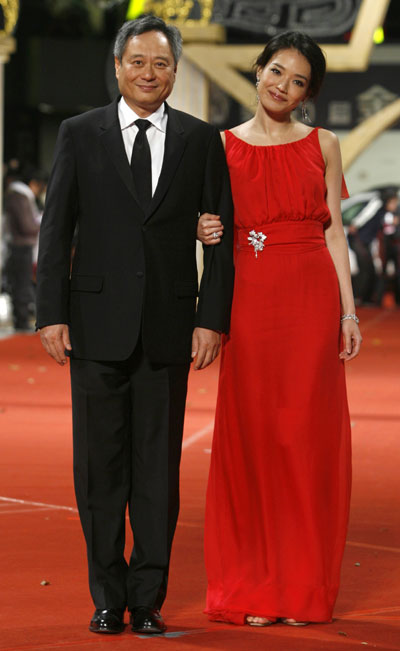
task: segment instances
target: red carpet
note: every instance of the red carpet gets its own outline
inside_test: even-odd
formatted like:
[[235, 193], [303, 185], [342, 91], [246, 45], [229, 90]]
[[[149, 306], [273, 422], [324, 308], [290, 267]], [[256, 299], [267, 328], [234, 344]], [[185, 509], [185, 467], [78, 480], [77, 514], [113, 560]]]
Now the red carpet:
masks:
[[72, 483], [71, 424], [68, 370], [60, 368], [42, 352], [38, 336], [22, 336], [0, 341], [0, 420], [1, 442], [0, 467], [0, 569], [1, 585], [0, 608], [0, 649], [12, 650], [91, 649], [193, 650], [198, 649], [293, 651], [348, 650], [359, 649], [400, 650], [400, 372], [400, 311], [365, 309], [361, 312], [364, 338], [363, 352], [360, 358], [348, 366], [348, 382], [354, 446], [354, 477], [351, 521], [342, 575], [342, 585], [333, 623], [297, 629], [276, 625], [264, 630], [210, 623], [202, 613], [205, 593], [205, 577], [202, 555], [202, 534], [204, 501], [218, 369], [217, 365], [191, 375], [185, 433], [185, 446], [182, 468], [182, 507], [173, 553], [169, 594], [163, 612], [168, 624], [167, 636], [145, 639], [134, 635], [128, 630], [121, 636], [103, 637], [88, 633], [87, 626], [93, 610], [87, 586], [84, 544], [76, 512]]

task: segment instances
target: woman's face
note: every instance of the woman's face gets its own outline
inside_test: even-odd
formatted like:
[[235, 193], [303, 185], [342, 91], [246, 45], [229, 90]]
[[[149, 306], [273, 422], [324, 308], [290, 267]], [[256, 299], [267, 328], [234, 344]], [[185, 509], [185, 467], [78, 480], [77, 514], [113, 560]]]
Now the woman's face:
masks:
[[298, 50], [292, 49], [284, 49], [276, 52], [263, 68], [258, 68], [257, 75], [260, 79], [258, 87], [258, 92], [259, 100], [265, 110], [275, 113], [287, 113], [293, 111], [301, 102], [307, 98], [311, 77], [311, 67], [309, 62]]

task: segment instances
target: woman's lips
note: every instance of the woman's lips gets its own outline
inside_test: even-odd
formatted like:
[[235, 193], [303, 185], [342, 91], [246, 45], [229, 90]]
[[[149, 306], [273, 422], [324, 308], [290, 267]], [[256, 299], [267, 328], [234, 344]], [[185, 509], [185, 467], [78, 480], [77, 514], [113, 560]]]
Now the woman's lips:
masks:
[[277, 101], [286, 101], [286, 99], [282, 96], [271, 91], [270, 92], [271, 97]]

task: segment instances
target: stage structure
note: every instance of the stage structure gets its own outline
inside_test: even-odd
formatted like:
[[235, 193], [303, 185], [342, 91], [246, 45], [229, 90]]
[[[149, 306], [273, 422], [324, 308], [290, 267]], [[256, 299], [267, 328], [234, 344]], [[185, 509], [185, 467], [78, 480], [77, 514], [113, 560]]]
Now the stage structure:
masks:
[[[16, 47], [15, 39], [11, 36], [17, 22], [19, 10], [19, 0], [0, 0], [0, 94], [0, 153], [1, 171], [3, 168], [3, 162], [4, 140], [3, 136], [4, 130], [4, 66], [9, 60], [11, 54], [15, 51]], [[1, 178], [0, 189], [0, 206], [1, 210], [0, 221], [0, 244], [2, 240], [2, 217], [3, 195], [3, 183]], [[1, 258], [2, 247], [0, 247], [0, 288], [1, 286], [1, 273], [3, 262]]]
[[[214, 100], [215, 93], [219, 94], [219, 101], [232, 104], [245, 115], [254, 113], [256, 100], [252, 68], [256, 57], [270, 36], [288, 29], [300, 29], [325, 42], [322, 46], [327, 56], [327, 70], [336, 73], [357, 73], [369, 70], [375, 30], [383, 25], [391, 0], [130, 0], [127, 19], [149, 11], [180, 27], [184, 38], [184, 51], [171, 101], [174, 106], [206, 120], [210, 119], [210, 103], [218, 107]], [[378, 79], [369, 90], [370, 96], [378, 92], [381, 109], [360, 118], [362, 123], [354, 122], [348, 128], [353, 129], [341, 140], [344, 169], [347, 170], [363, 151], [384, 131], [396, 123], [400, 117], [400, 101], [396, 87], [389, 85], [386, 89]], [[0, 0], [0, 154], [3, 159], [3, 68], [15, 48], [15, 42], [12, 36], [18, 17], [19, 0]], [[338, 101], [335, 109], [343, 112], [345, 101]], [[350, 33], [349, 43], [336, 42], [342, 40], [345, 32]], [[118, 5], [127, 0], [116, 0]], [[0, 207], [2, 202], [0, 183]], [[218, 124], [214, 114], [213, 121]]]
[[[256, 103], [254, 82], [251, 78], [254, 62], [268, 39], [279, 31], [292, 30], [304, 31], [317, 38], [341, 36], [351, 29], [351, 36], [348, 44], [322, 44], [327, 60], [327, 70], [333, 72], [359, 72], [367, 70], [374, 45], [374, 34], [376, 29], [382, 26], [391, 0], [295, 0], [196, 0], [144, 0], [141, 13], [150, 12], [179, 27], [184, 39], [184, 51], [171, 101], [174, 106], [207, 121], [209, 117], [209, 90], [211, 82], [237, 101], [249, 114], [254, 114]], [[396, 99], [352, 130], [341, 142], [344, 172], [348, 169], [357, 157], [383, 132], [400, 119], [400, 100]], [[236, 35], [242, 30], [255, 44], [227, 44], [226, 31], [234, 28]], [[198, 245], [198, 264], [199, 276], [202, 271], [202, 250]]]
[[[211, 81], [251, 113], [255, 111], [255, 94], [254, 83], [249, 78], [255, 60], [268, 38], [285, 29], [296, 29], [305, 31], [312, 36], [333, 38], [351, 30], [351, 36], [348, 44], [321, 44], [327, 58], [327, 70], [333, 72], [361, 72], [367, 70], [374, 45], [374, 33], [383, 23], [390, 4], [390, 0], [274, 0], [180, 0], [146, 0], [143, 6], [143, 12], [149, 11], [180, 27], [184, 38], [184, 54], [172, 100], [175, 106], [208, 120], [208, 89]], [[396, 99], [388, 106], [379, 111], [347, 135], [341, 143], [345, 172], [358, 156], [384, 131], [400, 119], [400, 100]], [[257, 44], [226, 44], [226, 29], [244, 30]]]

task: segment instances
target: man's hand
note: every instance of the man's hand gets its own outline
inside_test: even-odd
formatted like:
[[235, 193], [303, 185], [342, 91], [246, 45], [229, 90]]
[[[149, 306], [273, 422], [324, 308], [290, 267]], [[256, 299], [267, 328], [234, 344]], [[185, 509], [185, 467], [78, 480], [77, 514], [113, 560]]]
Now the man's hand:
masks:
[[203, 369], [213, 362], [219, 353], [221, 342], [221, 335], [217, 332], [213, 330], [197, 327], [193, 330], [192, 345], [192, 358], [195, 358], [194, 367], [195, 370]]
[[48, 354], [59, 364], [63, 366], [67, 363], [67, 358], [65, 354], [65, 349], [72, 350], [69, 337], [69, 330], [67, 324], [58, 324], [54, 325], [50, 325], [40, 329], [40, 337], [43, 345]]

